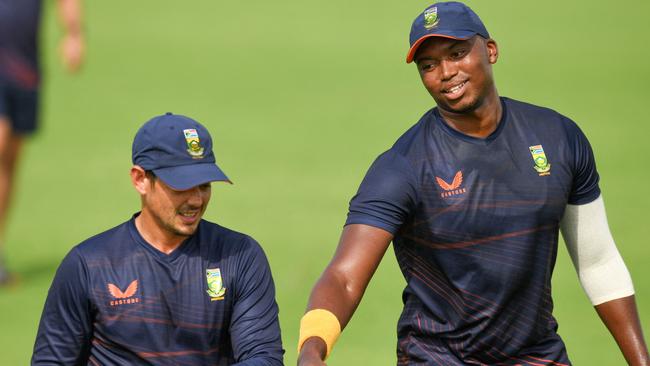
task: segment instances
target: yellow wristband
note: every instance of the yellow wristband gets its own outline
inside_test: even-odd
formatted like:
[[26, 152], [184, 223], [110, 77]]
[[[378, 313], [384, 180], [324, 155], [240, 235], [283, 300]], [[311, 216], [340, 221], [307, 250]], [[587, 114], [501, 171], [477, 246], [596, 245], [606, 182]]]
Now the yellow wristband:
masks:
[[320, 338], [327, 344], [327, 351], [325, 359], [328, 357], [333, 347], [341, 332], [341, 328], [338, 318], [331, 312], [324, 309], [315, 309], [307, 312], [302, 318], [300, 324], [300, 331], [298, 347], [298, 354], [307, 338], [316, 337]]

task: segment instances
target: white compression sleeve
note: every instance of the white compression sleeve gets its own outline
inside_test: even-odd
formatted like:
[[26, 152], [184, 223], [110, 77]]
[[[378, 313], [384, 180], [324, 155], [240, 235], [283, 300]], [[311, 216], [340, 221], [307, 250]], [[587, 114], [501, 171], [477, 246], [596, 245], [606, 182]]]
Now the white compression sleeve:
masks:
[[591, 302], [594, 306], [612, 300], [633, 295], [634, 290], [630, 275], [616, 246], [609, 228], [602, 196], [599, 196], [595, 201], [582, 205], [567, 205], [560, 227], [569, 253], [579, 277], [582, 286]]

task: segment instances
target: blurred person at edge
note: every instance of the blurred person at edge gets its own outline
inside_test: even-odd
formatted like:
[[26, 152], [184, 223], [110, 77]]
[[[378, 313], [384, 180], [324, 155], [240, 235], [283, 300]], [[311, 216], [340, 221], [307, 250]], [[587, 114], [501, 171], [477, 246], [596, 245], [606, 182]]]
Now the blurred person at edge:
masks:
[[[14, 278], [6, 268], [4, 258], [4, 245], [7, 219], [13, 191], [12, 187], [23, 143], [26, 137], [34, 133], [37, 128], [39, 97], [41, 78], [39, 63], [38, 41], [41, 9], [43, 4], [41, 0], [0, 0], [0, 286], [10, 284]], [[60, 54], [65, 68], [70, 72], [78, 71], [82, 63], [84, 52], [84, 37], [82, 27], [80, 0], [56, 0], [58, 12], [64, 33], [60, 46]]]

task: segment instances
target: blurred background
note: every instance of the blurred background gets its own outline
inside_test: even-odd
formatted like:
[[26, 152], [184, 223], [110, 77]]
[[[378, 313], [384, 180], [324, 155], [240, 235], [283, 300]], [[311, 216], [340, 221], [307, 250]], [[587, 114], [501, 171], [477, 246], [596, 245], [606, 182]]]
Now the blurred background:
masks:
[[[7, 265], [23, 279], [18, 287], [0, 289], [0, 365], [26, 365], [29, 361], [40, 314], [53, 275], [63, 256], [80, 241], [129, 219], [139, 208], [139, 198], [129, 182], [131, 140], [139, 126], [150, 117], [169, 111], [190, 116], [204, 123], [214, 136], [216, 157], [235, 185], [215, 184], [207, 219], [253, 236], [263, 245], [270, 261], [276, 283], [287, 365], [295, 364], [298, 325], [311, 288], [333, 254], [350, 200], [370, 163], [434, 104], [420, 83], [415, 67], [404, 63], [411, 21], [430, 1], [228, 1], [114, 0], [84, 2], [84, 15], [87, 34], [87, 58], [81, 74], [70, 77], [63, 72], [56, 49], [60, 31], [51, 1], [46, 1], [41, 32], [43, 76], [40, 131], [28, 142], [23, 155], [6, 239]], [[649, 127], [650, 41], [650, 3], [639, 0], [608, 1], [537, 1], [466, 1], [482, 18], [501, 51], [494, 71], [500, 94], [558, 110], [576, 121], [588, 136], [595, 151], [611, 229], [633, 277], [646, 338], [650, 336], [650, 213], [648, 150]], [[401, 311], [401, 293], [405, 282], [389, 249], [354, 318], [339, 341], [328, 365], [395, 365], [396, 321]], [[571, 358], [575, 365], [624, 365], [624, 360], [582, 291], [562, 243], [553, 282], [556, 315]]]

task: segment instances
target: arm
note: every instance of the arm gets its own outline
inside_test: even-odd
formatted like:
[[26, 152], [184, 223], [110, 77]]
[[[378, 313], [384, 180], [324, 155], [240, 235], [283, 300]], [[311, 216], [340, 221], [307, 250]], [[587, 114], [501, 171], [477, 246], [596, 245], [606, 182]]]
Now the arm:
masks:
[[[334, 313], [340, 324], [342, 329], [346, 326], [360, 302], [367, 286], [393, 237], [389, 232], [368, 225], [352, 224], [344, 228], [338, 247], [334, 257], [314, 287], [309, 300], [308, 310], [319, 309], [324, 309]], [[304, 344], [300, 352], [298, 365], [322, 365], [327, 351], [325, 343], [321, 338], [311, 337]]]
[[561, 223], [561, 229], [570, 255], [584, 289], [602, 320], [613, 336], [629, 365], [650, 365], [650, 358], [645, 344], [634, 298], [634, 291], [629, 273], [617, 249], [609, 229], [602, 197], [600, 195], [595, 201], [581, 205], [568, 205]]
[[250, 238], [247, 247], [241, 256], [241, 266], [238, 272], [237, 287], [234, 294], [235, 298], [230, 327], [231, 342], [236, 363], [231, 366], [283, 366], [283, 353], [278, 316], [278, 308], [275, 298], [275, 289], [268, 262], [260, 246]]
[[366, 288], [394, 235], [409, 217], [418, 200], [417, 188], [418, 184], [409, 162], [400, 153], [390, 150], [377, 158], [367, 173], [356, 194], [351, 201], [347, 221], [334, 257], [314, 287], [308, 305], [308, 311], [301, 322], [301, 332], [300, 341], [304, 341], [299, 351], [299, 365], [322, 365], [336, 338], [342, 329], [346, 326], [360, 302]]
[[60, 50], [63, 63], [69, 72], [76, 72], [80, 67], [83, 61], [85, 45], [82, 24], [82, 20], [80, 0], [57, 0], [58, 11], [60, 20], [65, 33], [61, 42]]
[[71, 365], [86, 364], [92, 332], [92, 317], [90, 311], [90, 304], [85, 286], [88, 276], [81, 258], [74, 248], [65, 258], [58, 269], [49, 291], [40, 322], [31, 362], [32, 365]]
[[647, 366], [650, 365], [650, 358], [646, 344], [644, 340], [641, 327], [634, 296], [630, 296], [609, 301], [595, 306], [596, 311], [616, 341], [626, 360], [629, 365]]

